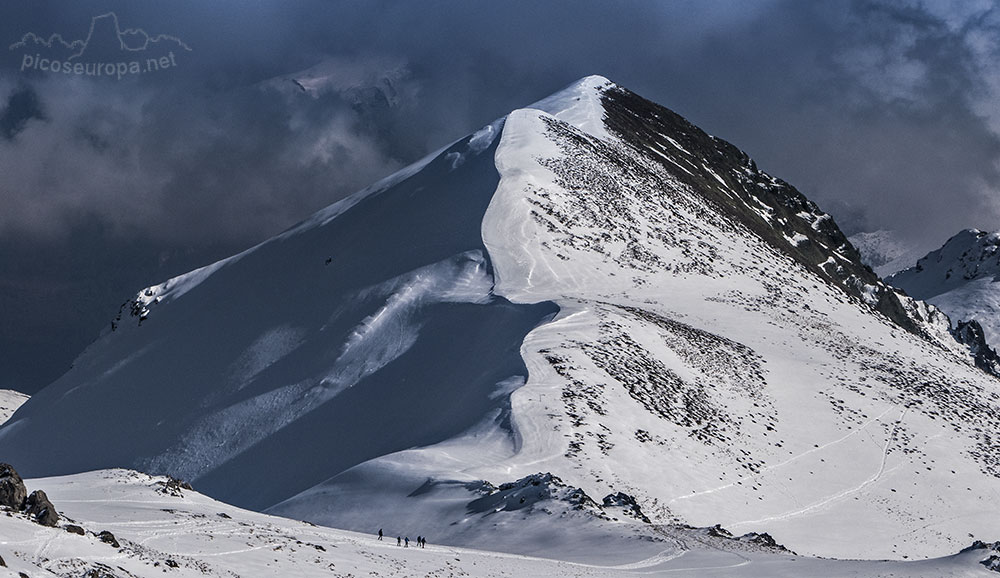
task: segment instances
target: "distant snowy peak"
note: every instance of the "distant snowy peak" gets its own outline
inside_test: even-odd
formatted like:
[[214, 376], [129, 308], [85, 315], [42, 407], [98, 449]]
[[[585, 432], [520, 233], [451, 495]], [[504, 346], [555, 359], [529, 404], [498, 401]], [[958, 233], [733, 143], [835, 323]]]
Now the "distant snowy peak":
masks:
[[892, 283], [903, 288], [911, 295], [917, 298], [926, 299], [946, 292], [973, 280], [985, 278], [996, 278], [1000, 272], [1000, 232], [989, 233], [975, 229], [967, 229], [950, 238], [941, 248], [931, 252], [917, 261], [915, 266], [897, 273], [890, 277]]
[[593, 75], [581, 79], [556, 93], [527, 107], [545, 112], [589, 135], [606, 140], [611, 138], [605, 123], [606, 117], [604, 96], [608, 91], [620, 88], [603, 76]]
[[1000, 343], [1000, 287], [997, 283], [1000, 278], [1000, 232], [989, 233], [975, 229], [966, 229], [948, 240], [941, 248], [931, 252], [917, 261], [916, 265], [888, 277], [887, 282], [902, 289], [915, 298], [925, 300], [941, 309], [957, 324], [962, 321], [973, 322], [982, 327], [980, 332], [973, 326], [957, 325], [955, 331], [961, 332], [960, 339], [967, 340], [980, 333], [984, 336], [986, 342], [973, 348], [978, 359], [990, 350], [984, 345]]
[[926, 248], [922, 249], [902, 240], [896, 231], [884, 230], [857, 233], [849, 237], [850, 242], [858, 249], [864, 263], [871, 267], [876, 273], [883, 278], [912, 266], [918, 259], [926, 253]]

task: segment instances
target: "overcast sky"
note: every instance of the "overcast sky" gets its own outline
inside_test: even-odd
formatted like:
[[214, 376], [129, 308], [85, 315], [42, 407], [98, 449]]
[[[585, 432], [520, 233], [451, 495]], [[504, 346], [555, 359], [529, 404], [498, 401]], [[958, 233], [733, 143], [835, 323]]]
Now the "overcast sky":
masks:
[[[0, 13], [0, 112], [0, 386], [33, 392], [65, 371], [76, 354], [108, 326], [120, 304], [138, 289], [231, 254], [274, 235], [307, 215], [520, 106], [524, 106], [587, 74], [600, 74], [676, 111], [696, 124], [746, 150], [764, 170], [789, 181], [831, 213], [848, 233], [886, 228], [928, 251], [965, 227], [1000, 230], [1000, 13], [995, 2], [970, 0], [687, 1], [629, 2], [572, 0], [567, 2], [236, 0], [5, 2]], [[114, 12], [121, 30], [138, 29], [158, 40], [136, 55], [166, 57], [161, 69], [97, 76], [37, 66], [42, 59], [64, 60], [81, 45], [45, 47], [34, 39], [86, 40], [94, 17]], [[100, 23], [80, 62], [122, 62], [122, 54]], [[127, 33], [130, 49], [144, 37]]]

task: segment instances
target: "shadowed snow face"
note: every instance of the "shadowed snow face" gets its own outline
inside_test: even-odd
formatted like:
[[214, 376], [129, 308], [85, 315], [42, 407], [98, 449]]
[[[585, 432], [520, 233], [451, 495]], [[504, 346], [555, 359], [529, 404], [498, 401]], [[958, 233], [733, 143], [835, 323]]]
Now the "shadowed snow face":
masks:
[[[481, 238], [480, 223], [499, 179], [493, 161], [499, 122], [448, 148], [420, 168], [330, 209], [273, 240], [234, 258], [152, 288], [138, 297], [146, 311], [141, 326], [128, 315], [82, 358], [75, 369], [43, 393], [0, 444], [25, 450], [9, 457], [32, 476], [114, 466], [135, 466], [190, 478], [208, 493], [247, 507], [264, 508], [370, 458], [411, 447], [436, 443], [469, 428], [507, 404], [507, 396], [496, 396], [497, 383], [523, 383], [526, 371], [518, 352], [525, 334], [555, 309], [551, 304], [517, 305], [492, 295], [493, 271]], [[28, 445], [47, 442], [35, 427], [56, 418], [80, 434], [47, 454], [53, 460], [31, 460]], [[254, 475], [262, 469], [286, 473], [273, 479]], [[94, 449], [87, 439], [117, 439]], [[121, 417], [102, 419], [110, 411]]]

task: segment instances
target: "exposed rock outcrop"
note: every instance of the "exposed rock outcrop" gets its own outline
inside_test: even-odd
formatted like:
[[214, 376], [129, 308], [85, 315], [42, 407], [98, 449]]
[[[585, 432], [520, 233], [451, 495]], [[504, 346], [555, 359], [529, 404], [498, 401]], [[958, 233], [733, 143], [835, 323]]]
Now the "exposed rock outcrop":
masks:
[[603, 497], [603, 508], [614, 507], [622, 508], [624, 514], [650, 524], [650, 519], [644, 514], [633, 496], [620, 492]]
[[11, 465], [4, 463], [0, 463], [0, 506], [5, 506], [14, 510], [21, 510], [27, 497], [27, 490], [21, 477]]
[[988, 345], [982, 326], [977, 320], [957, 321], [956, 328], [950, 331], [957, 341], [967, 346], [974, 358], [976, 366], [993, 375], [1000, 377], [1000, 357], [994, 349]]
[[55, 508], [43, 490], [34, 490], [28, 497], [25, 502], [25, 513], [40, 524], [51, 527], [55, 527], [59, 520], [59, 516]]
[[119, 548], [120, 545], [113, 533], [107, 530], [105, 530], [100, 532], [97, 536], [101, 541], [110, 545], [115, 548]]

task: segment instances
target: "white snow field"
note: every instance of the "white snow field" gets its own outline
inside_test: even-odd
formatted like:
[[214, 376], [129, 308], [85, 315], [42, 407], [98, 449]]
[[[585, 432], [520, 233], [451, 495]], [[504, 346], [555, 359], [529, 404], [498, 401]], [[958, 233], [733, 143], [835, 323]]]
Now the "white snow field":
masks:
[[[70, 372], [31, 398], [0, 431], [0, 456], [31, 479], [121, 466], [188, 479], [200, 492], [238, 506], [369, 534], [380, 526], [429, 535], [431, 543], [574, 561], [578, 566], [490, 554], [466, 554], [525, 565], [523, 572], [609, 575], [588, 565], [640, 564], [613, 572], [680, 571], [700, 563], [699, 575], [792, 575], [830, 575], [955, 572], [976, 574], [986, 567], [951, 556], [976, 539], [1000, 538], [1000, 522], [991, 507], [1000, 499], [1000, 381], [974, 366], [972, 354], [949, 335], [949, 320], [933, 307], [897, 294], [861, 264], [860, 257], [830, 218], [788, 184], [759, 170], [744, 152], [600, 77], [589, 77], [530, 107], [521, 109], [236, 257], [143, 291], [124, 304], [114, 327], [81, 355]], [[860, 559], [935, 559], [921, 564], [855, 565], [820, 560], [765, 554], [769, 567], [702, 545], [703, 530], [684, 530], [683, 524], [704, 528], [718, 524], [738, 535], [764, 532], [800, 555]]]
[[6, 422], [15, 411], [29, 399], [28, 395], [14, 390], [2, 389], [0, 392], [0, 424]]
[[[55, 528], [43, 527], [18, 514], [0, 516], [0, 553], [6, 566], [0, 568], [0, 576], [61, 577], [205, 576], [226, 578], [349, 576], [579, 577], [696, 576], [714, 577], [889, 576], [995, 576], [982, 562], [998, 554], [995, 543], [950, 556], [926, 561], [836, 561], [769, 552], [753, 544], [720, 538], [695, 530], [664, 528], [658, 542], [608, 539], [604, 561], [584, 563], [438, 545], [430, 536], [426, 548], [415, 547], [419, 526], [384, 527], [385, 539], [377, 541], [377, 523], [368, 534], [337, 530], [235, 508], [192, 491], [169, 486], [169, 480], [126, 470], [107, 470], [62, 477], [26, 480], [28, 490], [43, 489], [57, 506], [63, 518]], [[567, 543], [592, 540], [592, 529], [550, 516], [536, 529], [565, 535]], [[396, 535], [410, 538], [409, 547], [397, 546]], [[117, 546], [98, 537], [102, 532], [110, 532]], [[81, 535], [66, 530], [75, 525]]]

